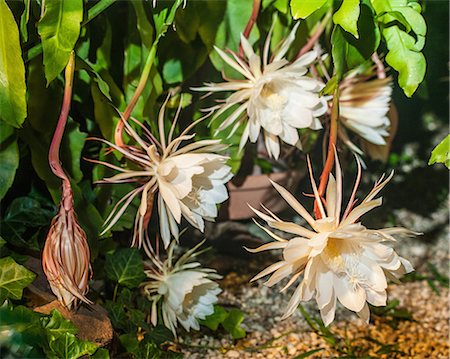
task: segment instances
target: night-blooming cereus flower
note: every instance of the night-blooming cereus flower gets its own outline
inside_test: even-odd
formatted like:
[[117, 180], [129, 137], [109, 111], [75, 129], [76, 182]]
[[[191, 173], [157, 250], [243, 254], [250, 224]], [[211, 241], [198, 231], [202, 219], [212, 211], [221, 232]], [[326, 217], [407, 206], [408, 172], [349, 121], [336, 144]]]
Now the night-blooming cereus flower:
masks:
[[400, 257], [383, 242], [395, 241], [394, 235], [411, 235], [415, 233], [403, 228], [367, 229], [359, 220], [363, 215], [382, 204], [382, 197], [375, 198], [392, 176], [378, 180], [368, 195], [356, 206], [355, 196], [360, 179], [361, 167], [358, 161], [358, 175], [351, 197], [343, 214], [341, 216], [342, 192], [342, 178], [341, 169], [336, 154], [336, 178], [330, 173], [326, 193], [326, 200], [321, 200], [310, 169], [311, 180], [315, 198], [321, 215], [321, 219], [314, 219], [306, 210], [287, 190], [275, 183], [273, 185], [281, 195], [310, 225], [311, 229], [289, 222], [283, 221], [270, 212], [269, 216], [254, 209], [257, 215], [267, 222], [270, 227], [294, 235], [292, 239], [284, 239], [268, 229], [264, 229], [277, 241], [266, 244], [249, 251], [254, 252], [275, 249], [283, 249], [283, 259], [265, 269], [253, 278], [253, 280], [272, 274], [265, 284], [270, 287], [285, 278], [290, 279], [281, 291], [293, 285], [302, 274], [303, 278], [293, 294], [283, 318], [292, 315], [301, 301], [309, 301], [314, 295], [325, 325], [329, 325], [334, 319], [337, 299], [347, 308], [357, 313], [363, 320], [368, 321], [370, 314], [367, 302], [378, 307], [386, 304], [387, 277], [398, 277], [413, 270], [411, 264], [405, 259]]
[[262, 56], [257, 55], [246, 38], [241, 35], [241, 42], [245, 58], [243, 59], [231, 51], [232, 58], [221, 50], [216, 48], [219, 55], [226, 63], [246, 78], [241, 80], [228, 79], [222, 83], [208, 83], [201, 87], [193, 90], [213, 92], [230, 91], [234, 93], [223, 103], [210, 109], [217, 110], [214, 119], [232, 107], [236, 107], [232, 114], [217, 127], [219, 132], [233, 125], [230, 135], [241, 125], [245, 126], [240, 145], [241, 150], [248, 140], [256, 142], [261, 130], [264, 132], [265, 144], [269, 155], [277, 159], [280, 153], [279, 139], [291, 145], [300, 147], [298, 129], [308, 128], [317, 129], [323, 128], [318, 117], [324, 114], [328, 108], [326, 99], [319, 96], [319, 91], [323, 88], [323, 84], [317, 80], [307, 76], [308, 68], [318, 57], [317, 51], [311, 51], [301, 56], [291, 63], [284, 57], [295, 39], [298, 23], [269, 61], [269, 51], [271, 34], [267, 36]]
[[89, 273], [91, 269], [90, 264], [90, 252], [85, 233], [78, 223], [74, 210], [72, 193], [69, 182], [63, 182], [63, 198], [61, 201], [59, 212], [52, 221], [51, 227], [47, 236], [42, 256], [42, 261], [43, 269], [52, 290], [62, 304], [70, 309], [77, 306], [80, 300], [88, 304], [92, 302], [85, 296], [89, 289], [88, 285]]
[[[179, 235], [178, 225], [183, 217], [192, 225], [202, 231], [204, 230], [204, 220], [212, 221], [218, 215], [217, 204], [224, 202], [228, 197], [225, 184], [232, 176], [230, 167], [225, 164], [229, 157], [215, 153], [226, 149], [225, 145], [220, 144], [220, 140], [202, 140], [193, 142], [180, 148], [182, 141], [193, 139], [194, 135], [187, 134], [199, 121], [192, 123], [179, 137], [173, 138], [174, 131], [179, 111], [174, 119], [167, 138], [164, 128], [164, 111], [167, 101], [162, 107], [158, 118], [159, 136], [159, 142], [140, 122], [134, 121], [141, 126], [146, 139], [142, 138], [128, 123], [124, 121], [126, 131], [136, 143], [122, 147], [113, 144], [105, 140], [101, 140], [119, 152], [128, 160], [138, 167], [137, 169], [119, 167], [105, 162], [99, 162], [121, 172], [113, 177], [104, 179], [103, 182], [114, 183], [135, 182], [139, 186], [119, 201], [105, 222], [106, 227], [104, 233], [113, 227], [135, 197], [139, 195], [141, 199], [135, 222], [133, 245], [148, 247], [150, 242], [146, 233], [153, 205], [154, 198], [157, 202], [160, 228], [160, 234], [166, 248], [170, 244], [171, 235], [177, 240]], [[157, 191], [157, 198], [153, 197]]]
[[[382, 146], [386, 146], [386, 139], [389, 135], [390, 120], [388, 114], [390, 106], [392, 90], [391, 82], [391, 78], [380, 79], [364, 80], [355, 76], [345, 80], [341, 86], [339, 101], [340, 120], [345, 127], [359, 136], [365, 141], [372, 145]], [[347, 145], [356, 153], [361, 154], [363, 153], [355, 144], [350, 141], [345, 129], [341, 126], [339, 132], [340, 136]]]
[[172, 260], [174, 246], [174, 241], [169, 248], [168, 253], [168, 257], [163, 263], [152, 257], [153, 264], [148, 265], [152, 268], [145, 271], [149, 281], [142, 285], [145, 294], [150, 302], [152, 302], [151, 319], [152, 324], [156, 326], [158, 320], [157, 315], [158, 311], [157, 307], [160, 302], [163, 323], [168, 328], [176, 335], [176, 329], [179, 322], [185, 330], [189, 331], [191, 329], [200, 330], [198, 320], [203, 320], [214, 312], [214, 306], [218, 299], [217, 297], [221, 291], [218, 284], [213, 280], [222, 278], [214, 270], [201, 267], [200, 263], [192, 261], [193, 257], [199, 255], [195, 251], [203, 242], [187, 252], [173, 265]]

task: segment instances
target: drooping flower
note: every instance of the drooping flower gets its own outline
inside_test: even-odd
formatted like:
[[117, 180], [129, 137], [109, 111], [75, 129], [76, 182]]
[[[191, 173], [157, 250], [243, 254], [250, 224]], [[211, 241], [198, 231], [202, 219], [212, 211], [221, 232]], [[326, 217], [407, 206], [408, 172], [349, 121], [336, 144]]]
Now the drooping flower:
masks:
[[[341, 123], [349, 130], [361, 137], [363, 144], [367, 143], [372, 146], [387, 146], [386, 139], [389, 135], [389, 130], [391, 123], [388, 114], [390, 106], [392, 90], [392, 82], [391, 78], [365, 80], [354, 76], [345, 80], [341, 86], [341, 91], [339, 99]], [[359, 154], [364, 153], [350, 139], [345, 129], [341, 126], [339, 133], [344, 142], [355, 152]]]
[[75, 55], [72, 51], [65, 69], [65, 75], [64, 98], [58, 122], [50, 145], [48, 157], [50, 168], [55, 175], [62, 180], [62, 193], [60, 203], [59, 213], [53, 218], [49, 232], [46, 239], [42, 255], [42, 263], [43, 269], [52, 290], [62, 304], [70, 309], [77, 306], [80, 301], [90, 304], [92, 302], [85, 296], [89, 290], [88, 281], [91, 270], [90, 261], [90, 251], [85, 233], [78, 223], [74, 207], [73, 194], [70, 181], [61, 164], [59, 154], [60, 146], [70, 109], [75, 63]]
[[268, 154], [276, 159], [279, 157], [280, 149], [279, 139], [291, 145], [300, 147], [298, 129], [308, 128], [317, 129], [323, 128], [318, 118], [328, 110], [327, 101], [319, 96], [319, 91], [323, 88], [323, 84], [317, 80], [307, 76], [308, 68], [318, 57], [317, 51], [311, 51], [301, 56], [291, 63], [284, 58], [295, 38], [298, 23], [273, 56], [269, 60], [269, 52], [271, 33], [267, 37], [264, 47], [262, 58], [254, 52], [253, 48], [245, 37], [241, 35], [241, 42], [245, 56], [243, 60], [236, 54], [231, 52], [232, 58], [221, 50], [216, 48], [219, 55], [226, 63], [241, 74], [246, 79], [228, 79], [222, 83], [206, 83], [204, 87], [196, 88], [194, 90], [213, 92], [230, 91], [234, 93], [223, 103], [214, 107], [210, 110], [217, 110], [214, 119], [231, 108], [236, 107], [232, 114], [217, 127], [219, 132], [233, 125], [232, 134], [241, 125], [245, 126], [240, 145], [241, 150], [248, 140], [255, 143], [262, 129]]
[[173, 137], [179, 111], [174, 119], [167, 138], [164, 127], [164, 111], [167, 100], [160, 110], [158, 122], [159, 132], [159, 142], [140, 122], [134, 121], [141, 126], [146, 139], [142, 138], [128, 123], [124, 121], [126, 131], [136, 143], [122, 147], [113, 144], [105, 140], [100, 139], [119, 152], [128, 160], [138, 167], [137, 169], [119, 167], [105, 162], [100, 163], [121, 172], [113, 177], [104, 179], [103, 182], [114, 183], [135, 182], [139, 186], [119, 201], [105, 222], [106, 227], [103, 233], [112, 228], [135, 197], [140, 194], [141, 200], [136, 216], [133, 240], [132, 246], [150, 245], [146, 232], [153, 206], [154, 196], [157, 192], [157, 202], [161, 237], [166, 248], [170, 244], [171, 235], [177, 240], [179, 235], [179, 226], [182, 216], [192, 225], [202, 231], [204, 230], [204, 220], [212, 221], [218, 214], [216, 205], [226, 200], [228, 195], [225, 184], [232, 176], [230, 167], [225, 164], [229, 157], [215, 153], [226, 149], [225, 145], [220, 144], [220, 140], [201, 140], [179, 147], [182, 142], [193, 138], [196, 134], [187, 134], [199, 121], [193, 123], [177, 137]]
[[214, 270], [201, 267], [200, 263], [191, 260], [200, 253], [195, 250], [204, 242], [198, 245], [181, 256], [173, 266], [172, 262], [173, 258], [174, 241], [168, 251], [168, 259], [162, 263], [153, 257], [153, 265], [150, 264], [151, 269], [145, 270], [149, 281], [143, 284], [143, 290], [148, 299], [152, 302], [151, 319], [152, 324], [156, 326], [157, 322], [157, 315], [158, 311], [157, 306], [160, 302], [163, 323], [168, 328], [176, 335], [176, 329], [179, 322], [185, 330], [189, 331], [191, 329], [200, 330], [198, 319], [203, 320], [214, 312], [214, 305], [217, 301], [221, 290], [218, 284], [213, 280], [222, 278]]
[[42, 260], [43, 269], [53, 292], [61, 303], [68, 308], [76, 307], [79, 300], [89, 304], [91, 301], [85, 297], [89, 289], [88, 283], [90, 268], [90, 252], [85, 233], [78, 223], [73, 206], [72, 192], [69, 186], [63, 193], [64, 198], [62, 199], [59, 212], [52, 221], [51, 227], [46, 239], [43, 251]]
[[409, 235], [416, 234], [404, 228], [367, 229], [359, 220], [363, 215], [382, 204], [382, 197], [375, 198], [392, 176], [378, 180], [370, 192], [359, 205], [355, 206], [355, 197], [361, 174], [361, 167], [358, 161], [358, 173], [356, 183], [345, 211], [341, 216], [342, 194], [342, 173], [336, 154], [336, 178], [330, 173], [325, 200], [321, 200], [310, 168], [311, 181], [313, 190], [321, 215], [321, 219], [314, 219], [298, 201], [284, 188], [273, 182], [275, 188], [297, 213], [307, 221], [311, 229], [306, 228], [291, 222], [284, 222], [269, 211], [269, 215], [253, 210], [271, 227], [295, 236], [288, 240], [277, 235], [268, 229], [264, 229], [277, 241], [268, 243], [249, 251], [254, 252], [275, 249], [283, 249], [283, 259], [265, 269], [251, 280], [256, 280], [270, 274], [272, 275], [265, 284], [271, 286], [286, 278], [290, 279], [281, 291], [287, 290], [303, 274], [302, 279], [291, 298], [283, 318], [292, 315], [301, 301], [307, 301], [315, 296], [324, 324], [329, 325], [334, 319], [337, 299], [347, 308], [357, 313], [363, 320], [368, 321], [370, 314], [367, 302], [378, 307], [386, 304], [387, 277], [398, 277], [413, 270], [411, 264], [405, 259], [399, 256], [383, 242], [395, 241], [394, 235]]

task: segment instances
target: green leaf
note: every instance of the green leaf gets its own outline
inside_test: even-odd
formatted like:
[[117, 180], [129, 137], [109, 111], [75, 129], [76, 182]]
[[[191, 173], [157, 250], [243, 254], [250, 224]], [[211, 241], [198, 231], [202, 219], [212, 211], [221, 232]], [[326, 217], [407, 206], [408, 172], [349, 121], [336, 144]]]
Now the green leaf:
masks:
[[339, 25], [346, 31], [352, 34], [357, 38], [359, 38], [357, 24], [360, 13], [360, 0], [344, 0], [341, 6], [337, 12], [333, 15], [333, 19], [334, 23]]
[[431, 165], [437, 162], [445, 164], [446, 167], [450, 169], [450, 135], [449, 135], [439, 143], [433, 150], [430, 158], [428, 164]]
[[2, 248], [7, 242], [0, 236], [0, 248]]
[[165, 63], [163, 67], [163, 75], [164, 79], [167, 84], [174, 84], [182, 81], [183, 79], [182, 63], [180, 59], [171, 59]]
[[423, 81], [426, 70], [426, 61], [424, 55], [420, 52], [416, 51], [415, 46], [415, 39], [410, 35], [402, 31], [396, 26], [392, 26], [381, 31], [385, 40], [389, 51], [386, 57], [386, 62], [399, 73], [398, 82], [401, 88], [403, 89], [406, 96], [411, 97], [414, 93], [419, 85]]
[[13, 226], [36, 227], [48, 225], [55, 213], [54, 208], [44, 208], [42, 203], [38, 200], [30, 196], [26, 196], [22, 197], [18, 197], [13, 200], [9, 206], [3, 219], [3, 223], [6, 222]]
[[199, 320], [200, 324], [204, 325], [205, 326], [214, 331], [217, 330], [218, 326], [228, 317], [228, 313], [222, 306], [216, 305], [214, 307], [214, 313], [208, 316], [203, 320]]
[[[426, 61], [424, 56], [421, 52], [424, 46], [426, 31], [426, 24], [420, 12], [421, 10], [417, 3], [409, 3], [405, 0], [371, 0], [374, 9], [378, 16], [377, 18], [381, 25], [383, 37], [389, 50], [386, 56], [386, 62], [399, 73], [398, 82], [407, 97], [411, 97], [424, 78], [426, 69]], [[404, 29], [399, 26], [398, 22], [406, 28]], [[413, 31], [415, 36], [409, 33]]]
[[60, 336], [66, 334], [64, 333], [77, 334], [79, 330], [68, 320], [65, 319], [58, 310], [55, 309], [51, 311], [51, 316], [47, 317], [41, 319], [42, 324], [46, 331], [47, 335], [52, 339]]
[[22, 293], [23, 289], [33, 282], [36, 276], [35, 274], [23, 266], [18, 264], [10, 257], [0, 258], [0, 302], [2, 303], [6, 298], [17, 299], [17, 300], [22, 298]]
[[44, 353], [39, 349], [46, 341], [45, 335], [40, 324], [40, 319], [42, 315], [35, 312], [30, 309], [23, 306], [4, 305], [0, 306], [0, 331], [8, 334], [6, 341], [2, 341], [1, 346], [3, 356], [8, 357], [7, 352], [14, 358], [40, 358], [44, 357]]
[[27, 114], [26, 99], [25, 68], [23, 62], [18, 29], [12, 13], [4, 0], [0, 0], [0, 119], [14, 127], [20, 127], [24, 120]]
[[332, 52], [332, 56], [333, 62], [336, 72], [338, 82], [343, 76], [347, 69], [347, 58], [349, 50], [348, 47], [348, 43], [345, 38], [341, 27], [339, 25], [335, 25], [331, 36]]
[[136, 248], [126, 248], [118, 251], [113, 254], [107, 254], [105, 269], [108, 277], [122, 285], [131, 288], [136, 288], [146, 277], [144, 270], [144, 265], [141, 256]]
[[244, 314], [240, 310], [236, 309], [231, 309], [228, 314], [227, 318], [222, 322], [222, 325], [227, 332], [230, 333], [233, 339], [239, 339], [245, 337], [246, 333], [244, 329], [240, 326], [244, 318]]
[[173, 341], [174, 337], [173, 334], [170, 329], [169, 329], [163, 325], [159, 325], [155, 327], [145, 335], [145, 340], [150, 341], [158, 345], [160, 345], [164, 343], [164, 342], [168, 342]]
[[[240, 31], [243, 30], [236, 31], [236, 29], [244, 29], [251, 14], [252, 10], [252, 1], [232, 0], [226, 1], [226, 10], [222, 21], [217, 30], [215, 41], [215, 45], [222, 50], [227, 49], [234, 51], [238, 51], [240, 40]], [[224, 70], [226, 75], [230, 77], [236, 77], [237, 72], [226, 65], [216, 51], [212, 51], [210, 54], [211, 61], [217, 70], [220, 71]], [[255, 25], [250, 34], [249, 39], [250, 43], [254, 43], [259, 37], [259, 30]]]
[[19, 150], [16, 136], [14, 133], [13, 128], [9, 126], [3, 122], [0, 122], [0, 131], [1, 135], [0, 144], [0, 199], [2, 199], [6, 194], [8, 190], [12, 185], [14, 180], [16, 171], [19, 165]]
[[133, 1], [132, 4], [136, 14], [137, 20], [137, 28], [139, 32], [141, 39], [142, 43], [146, 48], [149, 52], [152, 45], [152, 41], [154, 34], [153, 26], [148, 19], [146, 13], [144, 6], [150, 6], [149, 4], [144, 2], [138, 1]]
[[88, 341], [83, 340], [79, 340], [75, 335], [68, 333], [63, 334], [65, 335], [60, 336], [49, 342], [49, 346], [50, 350], [46, 352], [49, 359], [76, 359], [86, 355], [91, 355], [98, 349], [97, 345]]
[[333, 62], [336, 69], [336, 73], [338, 80], [343, 76], [346, 71], [353, 69], [362, 64], [371, 57], [371, 56], [377, 49], [380, 43], [380, 32], [378, 27], [374, 20], [374, 15], [372, 9], [365, 4], [361, 4], [361, 9], [358, 24], [359, 33], [360, 37], [357, 39], [347, 32], [343, 31], [340, 25], [335, 25], [331, 37]]
[[119, 337], [120, 342], [125, 349], [127, 353], [133, 353], [137, 354], [139, 349], [139, 342], [137, 338], [136, 334], [130, 334], [132, 333], [128, 334], [124, 334]]
[[83, 16], [83, 0], [62, 1], [58, 0], [45, 0], [45, 10], [44, 15], [38, 24], [38, 31], [42, 41], [44, 58], [45, 74], [47, 81], [47, 85], [58, 76], [67, 64], [72, 50], [73, 50], [80, 33], [80, 26]]
[[29, 20], [31, 5], [31, 0], [24, 0], [24, 9], [20, 19], [20, 32], [24, 42], [28, 42], [28, 36], [27, 25]]
[[104, 348], [98, 348], [95, 352], [90, 358], [93, 359], [110, 359], [110, 355], [108, 350]]
[[299, 19], [304, 19], [306, 18], [319, 9], [328, 1], [326, 0], [291, 0], [290, 3], [291, 11], [292, 15], [295, 20]]
[[115, 329], [121, 329], [127, 332], [132, 329], [129, 322], [128, 323], [128, 318], [125, 311], [124, 305], [121, 303], [116, 303], [115, 302], [107, 300], [105, 306], [107, 310], [112, 324]]
[[91, 355], [99, 348], [96, 344], [86, 341], [78, 339], [75, 335], [79, 330], [69, 321], [64, 318], [58, 310], [53, 309], [50, 317], [45, 317], [40, 320], [45, 331], [48, 343], [48, 347], [44, 347], [44, 351], [46, 352], [48, 358], [61, 359], [74, 359], [79, 358], [85, 355]]

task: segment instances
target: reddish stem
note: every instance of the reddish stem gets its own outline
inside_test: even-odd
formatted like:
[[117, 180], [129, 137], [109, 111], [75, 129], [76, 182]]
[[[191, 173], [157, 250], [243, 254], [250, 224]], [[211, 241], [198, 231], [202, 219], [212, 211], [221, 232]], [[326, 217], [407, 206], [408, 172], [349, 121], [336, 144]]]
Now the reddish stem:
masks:
[[[334, 94], [333, 99], [331, 111], [330, 127], [329, 134], [329, 141], [326, 160], [320, 179], [320, 183], [318, 189], [319, 196], [322, 198], [325, 192], [329, 176], [334, 165], [335, 156], [334, 153], [336, 145], [337, 139], [338, 128], [339, 108], [339, 87], [337, 87]], [[315, 202], [314, 207], [314, 212], [316, 219], [320, 219], [321, 217], [317, 202]]]
[[[252, 11], [251, 15], [248, 21], [244, 30], [243, 35], [246, 38], [248, 38], [255, 23], [256, 23], [260, 8], [261, 4], [261, 0], [253, 0], [253, 4]], [[242, 45], [242, 43], [240, 43], [239, 48], [239, 57], [243, 57], [244, 53]]]
[[317, 27], [312, 35], [306, 43], [300, 50], [296, 57], [296, 59], [297, 59], [312, 49], [318, 40], [325, 29], [326, 26], [330, 18], [331, 14], [332, 13], [328, 13]]
[[377, 53], [375, 52], [372, 56], [372, 60], [373, 60], [377, 68], [377, 76], [379, 79], [383, 79], [386, 78], [386, 74], [385, 67], [382, 61], [379, 57]]
[[71, 192], [70, 181], [63, 169], [60, 161], [59, 152], [62, 139], [70, 110], [73, 82], [75, 62], [75, 56], [73, 51], [72, 51], [67, 65], [65, 69], [65, 81], [63, 103], [58, 121], [50, 146], [48, 157], [50, 167], [53, 173], [58, 177], [63, 180], [63, 200], [65, 207], [69, 206], [70, 207], [65, 209], [70, 209], [71, 204]]

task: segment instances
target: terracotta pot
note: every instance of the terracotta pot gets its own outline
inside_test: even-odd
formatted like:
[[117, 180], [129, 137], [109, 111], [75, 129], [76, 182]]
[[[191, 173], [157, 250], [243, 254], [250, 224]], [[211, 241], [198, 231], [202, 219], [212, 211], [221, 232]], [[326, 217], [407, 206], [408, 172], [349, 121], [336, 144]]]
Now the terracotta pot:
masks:
[[295, 192], [300, 180], [306, 175], [306, 167], [301, 170], [289, 171], [269, 174], [251, 175], [244, 178], [236, 178], [227, 184], [229, 195], [229, 200], [221, 205], [219, 218], [223, 220], [241, 220], [255, 217], [254, 212], [249, 208], [249, 204], [256, 209], [263, 211], [262, 204], [268, 208], [274, 213], [278, 213], [288, 208], [288, 204], [286, 202], [273, 187], [269, 180], [270, 179], [281, 185], [291, 192]]

